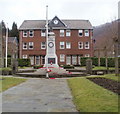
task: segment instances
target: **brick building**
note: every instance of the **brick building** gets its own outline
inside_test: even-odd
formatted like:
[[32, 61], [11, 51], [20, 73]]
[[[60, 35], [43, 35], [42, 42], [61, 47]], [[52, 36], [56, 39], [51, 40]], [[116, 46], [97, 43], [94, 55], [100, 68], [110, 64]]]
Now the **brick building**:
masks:
[[[59, 65], [70, 64], [76, 65], [80, 64], [80, 57], [92, 57], [93, 55], [93, 48], [92, 43], [93, 29], [91, 23], [87, 20], [60, 20], [56, 15], [51, 21], [50, 19], [48, 24], [49, 26], [49, 30], [52, 30], [55, 34], [56, 49], [56, 53], [58, 57], [58, 61]], [[22, 24], [19, 29], [20, 36], [19, 43], [19, 57], [22, 58], [30, 58], [31, 61], [31, 65], [40, 65], [44, 64], [45, 60], [46, 50], [46, 41], [45, 32], [46, 34], [45, 28], [46, 20], [25, 20]]]

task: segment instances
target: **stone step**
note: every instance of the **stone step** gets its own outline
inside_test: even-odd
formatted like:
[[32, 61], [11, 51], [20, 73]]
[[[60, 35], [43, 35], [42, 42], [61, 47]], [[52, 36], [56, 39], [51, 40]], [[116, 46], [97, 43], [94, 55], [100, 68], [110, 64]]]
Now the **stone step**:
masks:
[[[65, 74], [59, 74], [61, 75], [57, 74], [53, 74], [49, 75], [49, 77], [62, 78], [66, 77], [64, 78], [69, 77], [78, 77], [87, 76], [87, 74], [86, 73], [78, 72], [73, 72], [75, 73]], [[37, 78], [35, 77], [40, 78], [44, 78], [47, 76], [43, 74], [27, 73], [16, 73], [16, 76], [27, 77], [31, 77], [35, 78], [33, 77]]]

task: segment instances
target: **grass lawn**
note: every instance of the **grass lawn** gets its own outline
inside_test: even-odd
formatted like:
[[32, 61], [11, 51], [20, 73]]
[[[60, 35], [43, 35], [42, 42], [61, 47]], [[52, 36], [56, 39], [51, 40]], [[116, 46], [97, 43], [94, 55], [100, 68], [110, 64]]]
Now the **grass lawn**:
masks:
[[0, 88], [1, 86], [0, 92], [7, 90], [7, 89], [17, 85], [21, 83], [26, 81], [26, 79], [19, 78], [9, 77], [1, 77], [0, 80]]
[[[68, 80], [68, 84], [71, 89], [71, 90], [73, 97], [73, 102], [74, 102], [76, 106], [78, 111], [83, 112], [118, 112], [118, 95], [101, 87], [94, 83], [84, 77], [80, 77], [82, 78], [73, 78]], [[111, 77], [113, 77], [112, 75]]]
[[120, 83], [120, 77], [119, 76], [115, 76], [115, 74], [104, 74], [106, 75], [93, 76], [89, 76], [89, 78], [96, 77], [105, 77], [103, 78], [111, 79], [115, 81], [119, 81]]
[[[96, 66], [92, 69], [95, 70], [107, 70], [107, 68], [105, 67], [99, 66], [101, 67]], [[109, 70], [115, 70], [115, 68], [113, 67], [109, 67]]]

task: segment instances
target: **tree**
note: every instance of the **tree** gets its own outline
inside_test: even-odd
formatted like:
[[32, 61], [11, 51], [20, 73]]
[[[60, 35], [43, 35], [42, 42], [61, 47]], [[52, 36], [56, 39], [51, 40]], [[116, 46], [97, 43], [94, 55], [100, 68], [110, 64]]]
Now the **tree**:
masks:
[[19, 32], [17, 28], [17, 24], [14, 22], [13, 21], [12, 30], [10, 32], [10, 37], [17, 37], [18, 43], [19, 41]]
[[6, 27], [4, 22], [3, 19], [1, 23], [2, 25], [2, 35], [5, 36], [6, 34]]

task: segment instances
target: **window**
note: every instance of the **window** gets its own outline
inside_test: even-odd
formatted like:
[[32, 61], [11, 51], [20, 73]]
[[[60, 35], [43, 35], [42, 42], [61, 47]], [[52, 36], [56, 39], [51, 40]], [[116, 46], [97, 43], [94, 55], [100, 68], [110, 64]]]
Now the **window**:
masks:
[[90, 57], [90, 55], [89, 54], [85, 54], [85, 57]]
[[29, 37], [33, 37], [34, 36], [34, 32], [35, 31], [31, 30], [29, 32]]
[[64, 49], [64, 42], [60, 42], [60, 49]]
[[64, 30], [60, 30], [60, 37], [64, 37]]
[[27, 31], [23, 31], [23, 37], [27, 37]]
[[34, 65], [34, 56], [31, 56], [29, 57], [31, 65]]
[[78, 49], [83, 49], [83, 42], [78, 42]]
[[85, 42], [85, 49], [89, 49], [89, 42]]
[[27, 43], [23, 43], [23, 49], [27, 49]]
[[64, 54], [60, 54], [60, 62], [64, 62], [65, 60], [65, 55]]
[[69, 65], [71, 64], [71, 56], [69, 54], [66, 58], [66, 64]]
[[66, 36], [71, 36], [71, 31], [70, 30], [66, 30]]
[[46, 49], [46, 43], [45, 42], [41, 42], [41, 49]]
[[71, 43], [70, 42], [66, 42], [66, 49], [71, 49]]
[[34, 46], [33, 42], [29, 42], [29, 49], [33, 49], [33, 44]]
[[77, 64], [77, 57], [78, 56], [74, 55], [72, 57], [72, 64], [75, 65]]
[[89, 30], [85, 30], [85, 36], [89, 36]]
[[45, 64], [45, 56], [41, 56], [41, 63], [42, 65]]
[[83, 35], [83, 30], [78, 30], [78, 34], [81, 38]]
[[36, 56], [36, 65], [39, 65], [40, 63], [40, 56]]
[[41, 32], [41, 36], [43, 37], [47, 36], [46, 35], [45, 31], [46, 33], [45, 29], [42, 29]]
[[27, 59], [27, 55], [23, 55], [22, 57], [23, 59]]

